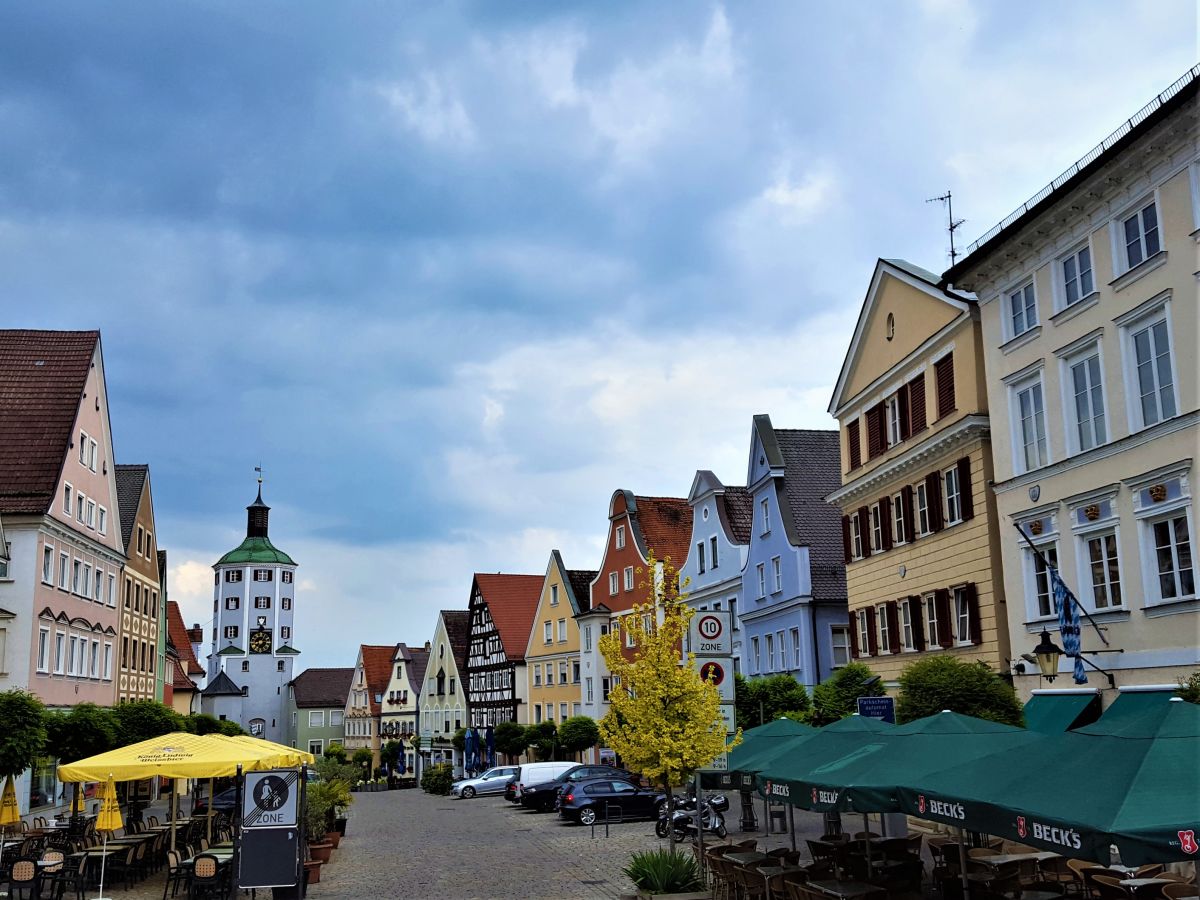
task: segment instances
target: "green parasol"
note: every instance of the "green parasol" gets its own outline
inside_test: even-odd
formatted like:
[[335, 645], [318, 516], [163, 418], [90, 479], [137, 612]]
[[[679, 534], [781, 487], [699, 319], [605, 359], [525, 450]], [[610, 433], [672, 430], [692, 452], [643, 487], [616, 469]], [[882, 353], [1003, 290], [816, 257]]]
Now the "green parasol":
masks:
[[763, 763], [756, 780], [759, 793], [768, 799], [813, 808], [808, 801], [808, 796], [801, 797], [804, 776], [813, 768], [880, 743], [877, 735], [894, 730], [892, 725], [880, 720], [855, 714], [823, 727], [817, 734], [789, 747]]

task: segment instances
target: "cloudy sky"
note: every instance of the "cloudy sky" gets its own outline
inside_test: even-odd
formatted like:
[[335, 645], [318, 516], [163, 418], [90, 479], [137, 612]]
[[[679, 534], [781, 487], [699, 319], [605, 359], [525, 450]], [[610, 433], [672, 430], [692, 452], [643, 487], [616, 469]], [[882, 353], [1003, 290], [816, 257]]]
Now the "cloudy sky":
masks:
[[1129, 2], [690, 3], [292, 3], [9, 3], [0, 7], [0, 321], [4, 326], [102, 329], [118, 461], [151, 463], [161, 545], [171, 554], [170, 591], [191, 623], [211, 620], [211, 563], [240, 540], [257, 463], [264, 465], [274, 540], [301, 563], [297, 640], [304, 665], [352, 665], [357, 643], [428, 640], [438, 608], [466, 608], [472, 571], [541, 572], [556, 546], [572, 568], [598, 566], [612, 490], [684, 496], [697, 467], [743, 483], [752, 414], [767, 411], [779, 427], [833, 427], [824, 409], [876, 257], [897, 255], [939, 272], [947, 262], [943, 208], [924, 200], [952, 188], [967, 241], [987, 229], [1191, 66], [1197, 58], [1196, 0]]

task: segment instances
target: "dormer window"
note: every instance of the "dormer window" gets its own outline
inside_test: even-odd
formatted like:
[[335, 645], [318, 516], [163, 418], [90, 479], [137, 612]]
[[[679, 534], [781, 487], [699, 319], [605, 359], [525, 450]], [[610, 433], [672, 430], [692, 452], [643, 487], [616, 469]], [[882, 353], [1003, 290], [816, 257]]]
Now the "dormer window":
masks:
[[769, 506], [768, 500], [764, 498], [760, 501], [761, 519], [762, 523], [761, 532], [764, 535], [769, 533], [771, 529], [770, 525]]
[[624, 548], [626, 543], [625, 534], [625, 525], [620, 525], [616, 527], [615, 540], [615, 548], [619, 550]]

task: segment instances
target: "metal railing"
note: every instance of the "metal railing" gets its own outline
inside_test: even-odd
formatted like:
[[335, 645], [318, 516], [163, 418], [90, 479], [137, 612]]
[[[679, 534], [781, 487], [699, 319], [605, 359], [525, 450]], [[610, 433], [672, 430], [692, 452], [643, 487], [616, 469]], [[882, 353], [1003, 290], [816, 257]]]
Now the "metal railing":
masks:
[[968, 257], [993, 239], [1109, 149], [1149, 116], [1200, 76], [1200, 63], [1192, 68], [1137, 112], [1066, 170], [967, 247], [964, 258]]
[[[606, 802], [604, 805], [604, 836], [607, 840], [609, 836], [609, 824], [613, 821], [611, 811], [615, 809], [617, 813], [616, 824], [623, 824], [623, 807], [617, 804], [610, 804]], [[596, 821], [594, 819], [591, 825], [591, 838], [595, 838]]]

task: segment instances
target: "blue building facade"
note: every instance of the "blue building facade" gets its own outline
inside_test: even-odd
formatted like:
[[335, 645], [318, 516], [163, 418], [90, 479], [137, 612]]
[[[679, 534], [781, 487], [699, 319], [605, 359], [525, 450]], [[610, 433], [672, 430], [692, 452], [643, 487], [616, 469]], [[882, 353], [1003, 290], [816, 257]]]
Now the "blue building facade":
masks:
[[738, 608], [742, 648], [741, 671], [750, 677], [786, 673], [810, 689], [850, 659], [846, 584], [839, 511], [823, 499], [840, 486], [839, 434], [835, 431], [775, 429], [768, 415], [756, 415], [753, 422], [747, 480], [751, 509], [749, 537]]
[[742, 654], [739, 614], [742, 604], [742, 573], [749, 543], [751, 512], [750, 494], [744, 486], [725, 486], [712, 471], [701, 470], [696, 473], [687, 499], [692, 512], [691, 540], [687, 557], [679, 572], [681, 582], [687, 581], [687, 604], [697, 610], [732, 610], [732, 638], [735, 670], [740, 670]]

